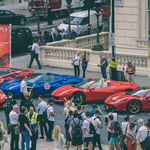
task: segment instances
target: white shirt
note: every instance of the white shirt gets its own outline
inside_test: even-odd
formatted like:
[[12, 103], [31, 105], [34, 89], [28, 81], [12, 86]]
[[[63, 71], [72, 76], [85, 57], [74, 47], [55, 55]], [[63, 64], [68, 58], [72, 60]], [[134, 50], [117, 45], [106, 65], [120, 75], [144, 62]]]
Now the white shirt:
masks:
[[54, 150], [64, 150], [65, 141], [64, 136], [65, 135], [61, 134], [59, 139], [58, 140], [57, 142], [55, 139], [55, 146]]
[[39, 52], [39, 45], [37, 43], [33, 43], [32, 47], [32, 51], [35, 51], [36, 54], [40, 53]]
[[46, 102], [42, 100], [39, 104], [38, 104], [36, 109], [39, 115], [42, 115], [43, 113], [47, 108], [48, 107]]
[[80, 56], [76, 56], [78, 55], [74, 56], [74, 61], [75, 59], [74, 64], [74, 65], [79, 66], [80, 66]]
[[124, 136], [126, 134], [125, 131], [126, 133], [129, 128], [129, 122], [125, 122], [127, 121], [123, 122], [122, 122], [121, 126], [123, 134]]
[[18, 113], [17, 113], [13, 110], [9, 113], [10, 123], [10, 124], [17, 125], [18, 123]]
[[54, 110], [52, 106], [48, 106], [47, 113], [48, 121], [55, 121], [55, 120], [54, 116], [51, 116], [50, 113], [54, 113]]
[[88, 133], [90, 132], [90, 122], [92, 122], [91, 119], [86, 119], [88, 120], [84, 120], [83, 123], [83, 128], [86, 129], [85, 133], [85, 137], [93, 137], [93, 134]]
[[138, 131], [136, 137], [137, 141], [141, 142], [144, 141], [147, 136], [148, 132], [147, 128], [145, 126], [141, 126]]
[[21, 81], [20, 92], [25, 93], [27, 93], [27, 84], [25, 80], [23, 80]]

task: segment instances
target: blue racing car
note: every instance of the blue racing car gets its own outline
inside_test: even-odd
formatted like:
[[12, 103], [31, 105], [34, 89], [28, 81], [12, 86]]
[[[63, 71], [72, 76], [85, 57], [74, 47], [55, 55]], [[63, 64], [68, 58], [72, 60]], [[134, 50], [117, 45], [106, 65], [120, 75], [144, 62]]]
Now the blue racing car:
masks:
[[[43, 74], [39, 73], [35, 73], [28, 77], [27, 84], [28, 87], [32, 87], [33, 89], [28, 91], [31, 91], [30, 94], [31, 95], [33, 96], [44, 95], [50, 94], [52, 91], [61, 86], [69, 84], [76, 84], [83, 81], [83, 79], [79, 77], [70, 75], [64, 75], [52, 73]], [[15, 79], [7, 82], [2, 85], [1, 88], [5, 93], [12, 92], [13, 96], [17, 97], [21, 96], [20, 91], [20, 87], [21, 79]]]

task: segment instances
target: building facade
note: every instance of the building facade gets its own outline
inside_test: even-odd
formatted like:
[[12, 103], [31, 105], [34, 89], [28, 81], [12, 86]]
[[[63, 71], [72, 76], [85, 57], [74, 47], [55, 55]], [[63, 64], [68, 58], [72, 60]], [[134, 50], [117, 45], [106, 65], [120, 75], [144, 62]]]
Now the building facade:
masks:
[[129, 51], [130, 49], [134, 50], [147, 51], [148, 49], [148, 35], [150, 35], [150, 0], [117, 0], [121, 2], [121, 4], [115, 7], [115, 34], [116, 52], [117, 50], [125, 52], [128, 48]]

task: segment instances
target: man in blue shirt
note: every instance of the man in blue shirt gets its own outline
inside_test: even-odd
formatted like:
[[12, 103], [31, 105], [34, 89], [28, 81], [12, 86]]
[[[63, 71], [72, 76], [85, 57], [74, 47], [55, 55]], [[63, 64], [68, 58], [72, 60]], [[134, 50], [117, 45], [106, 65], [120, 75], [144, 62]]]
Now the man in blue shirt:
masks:
[[76, 29], [75, 32], [76, 30], [76, 35], [79, 36], [80, 36], [81, 30], [79, 23], [78, 21], [77, 23]]

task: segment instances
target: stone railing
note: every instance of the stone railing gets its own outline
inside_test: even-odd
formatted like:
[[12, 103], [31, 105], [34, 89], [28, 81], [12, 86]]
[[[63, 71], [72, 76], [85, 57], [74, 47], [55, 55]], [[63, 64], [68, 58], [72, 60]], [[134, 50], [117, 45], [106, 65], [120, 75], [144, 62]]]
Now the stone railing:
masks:
[[[72, 40], [65, 40], [49, 43], [46, 45], [50, 46], [66, 47], [75, 48], [90, 49], [96, 44], [96, 34], [91, 34], [91, 35], [79, 37]], [[103, 46], [104, 49], [107, 50], [108, 50], [108, 32], [103, 32], [99, 34], [100, 42]]]
[[137, 47], [140, 48], [146, 48], [147, 50], [148, 44], [148, 40], [146, 39], [136, 39], [137, 43]]
[[[87, 49], [83, 49], [66, 47], [47, 46], [41, 46], [40, 49], [40, 58], [42, 65], [47, 65], [61, 67], [68, 68], [72, 68], [71, 61], [72, 56], [74, 56], [75, 55], [77, 51], [82, 51], [80, 52], [87, 51], [89, 55], [88, 71], [89, 70], [93, 71], [97, 71], [100, 69], [96, 66], [99, 62], [99, 56], [100, 52]], [[149, 75], [150, 74], [149, 63], [147, 56], [143, 54], [144, 55], [122, 53], [121, 52], [116, 54], [116, 59], [117, 59], [119, 64], [119, 68], [122, 69], [122, 67], [125, 67], [127, 62], [129, 61], [134, 62], [132, 63], [136, 65], [137, 74], [145, 75]], [[103, 51], [103, 52], [108, 60], [109, 61], [111, 60], [112, 56], [111, 52], [109, 51]]]

